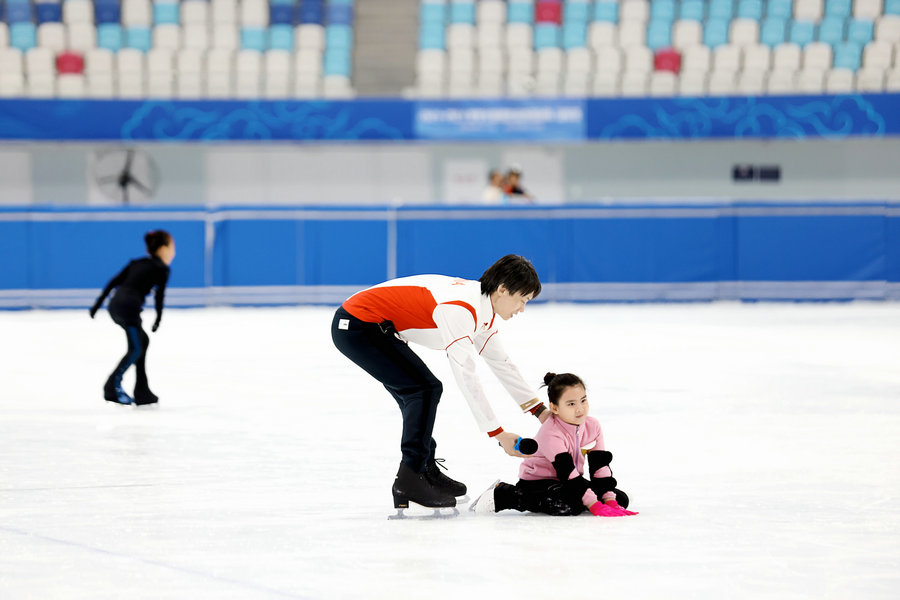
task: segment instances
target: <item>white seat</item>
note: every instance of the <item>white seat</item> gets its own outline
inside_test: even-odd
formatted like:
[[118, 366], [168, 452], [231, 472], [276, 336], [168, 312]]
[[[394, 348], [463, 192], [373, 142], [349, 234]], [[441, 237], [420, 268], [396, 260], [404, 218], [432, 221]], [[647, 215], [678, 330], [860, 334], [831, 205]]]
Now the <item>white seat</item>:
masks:
[[[152, 25], [152, 5], [151, 0], [122, 0], [121, 7], [121, 20], [123, 27], [148, 27]], [[132, 89], [126, 90], [130, 93]], [[121, 98], [121, 89], [119, 92]], [[141, 88], [143, 91], [143, 84]]]
[[67, 43], [66, 26], [60, 22], [49, 22], [41, 24], [37, 28], [37, 45], [51, 49], [56, 52], [60, 52], [67, 48]]
[[145, 58], [144, 53], [139, 50], [132, 48], [124, 48], [115, 53], [115, 69], [118, 80], [129, 74], [134, 74], [143, 78], [145, 71]]
[[773, 51], [772, 58], [772, 66], [773, 70], [777, 70], [796, 71], [800, 69], [802, 51], [799, 45], [791, 43], [784, 43], [776, 46]]
[[885, 86], [885, 90], [889, 92], [895, 92], [900, 91], [900, 67], [895, 67], [895, 69], [887, 73]]
[[561, 78], [559, 72], [538, 77], [535, 82], [534, 95], [540, 97], [556, 97], [560, 95], [561, 91]]
[[708, 86], [708, 94], [711, 96], [719, 96], [734, 95], [736, 92], [736, 74], [732, 71], [714, 71], [709, 75]]
[[270, 50], [266, 52], [264, 60], [264, 86], [263, 93], [264, 97], [272, 99], [289, 97], [292, 89], [291, 75], [292, 67], [292, 56], [290, 52], [283, 50]]
[[597, 50], [596, 55], [596, 70], [598, 73], [605, 72], [617, 73], [621, 71], [624, 63], [622, 52], [618, 47], [604, 47]]
[[138, 99], [148, 97], [146, 82], [144, 76], [128, 73], [127, 74], [118, 76], [115, 82], [115, 97], [125, 99]]
[[475, 41], [477, 47], [481, 49], [486, 48], [498, 48], [503, 46], [504, 34], [505, 28], [503, 24], [492, 24], [481, 24], [476, 28]]
[[592, 72], [594, 67], [593, 62], [593, 55], [590, 49], [581, 47], [583, 48], [572, 48], [566, 52], [565, 69], [566, 73], [588, 73]]
[[89, 0], [66, 0], [62, 5], [62, 22], [68, 25], [75, 23], [85, 23], [94, 25], [94, 16], [93, 3]]
[[458, 49], [449, 51], [448, 58], [448, 71], [451, 76], [456, 73], [466, 73], [471, 77], [475, 70], [475, 52], [471, 49]]
[[553, 72], [558, 73], [563, 70], [563, 62], [564, 56], [563, 51], [559, 48], [543, 48], [536, 51], [537, 65], [537, 74]]
[[807, 69], [826, 70], [831, 68], [833, 52], [831, 45], [821, 42], [814, 42], [807, 45], [803, 51], [803, 68]]
[[683, 96], [701, 97], [707, 95], [707, 75], [706, 71], [692, 71], [688, 72], [682, 72], [679, 78], [678, 87], [678, 95]]
[[480, 73], [473, 92], [479, 97], [486, 98], [494, 98], [503, 97], [505, 90], [504, 79], [500, 73]]
[[804, 21], [814, 21], [818, 22], [823, 17], [824, 9], [824, 0], [795, 0], [794, 5], [794, 19]]
[[766, 45], [760, 44], [744, 46], [743, 53], [743, 70], [759, 70], [768, 71], [771, 67], [771, 49]]
[[0, 20], [0, 48], [8, 47], [9, 43], [9, 32], [8, 25], [4, 22]]
[[239, 23], [238, 14], [238, 4], [237, 0], [211, 0], [210, 10], [213, 24], [217, 26], [221, 24], [235, 25]]
[[299, 50], [302, 49], [314, 49], [319, 51], [323, 51], [325, 46], [325, 30], [321, 25], [315, 24], [302, 24], [295, 27], [294, 32], [295, 48]]
[[[420, 98], [442, 98], [446, 96], [446, 92], [442, 82], [431, 82], [417, 85], [416, 90], [416, 96]], [[503, 95], [502, 90], [499, 95]]]
[[[210, 47], [210, 35], [208, 26], [205, 24], [199, 24], [193, 23], [191, 24], [186, 24], [183, 29], [183, 47], [189, 49], [204, 50]], [[201, 0], [191, 0], [186, 4], [198, 4]]]
[[146, 59], [146, 70], [148, 78], [154, 76], [168, 75], [171, 76], [175, 68], [175, 64], [174, 51], [162, 48], [153, 48], [147, 52]]
[[766, 87], [767, 71], [761, 70], [744, 70], [739, 74], [737, 82], [737, 93], [744, 95], [763, 95], [766, 91]]
[[640, 73], [648, 73], [653, 70], [654, 60], [652, 51], [647, 46], [632, 46], [625, 49], [625, 70], [626, 74], [631, 72]]
[[715, 72], [736, 72], [741, 69], [742, 63], [742, 51], [741, 47], [733, 45], [720, 45], [713, 52], [712, 70]]
[[114, 80], [110, 73], [105, 75], [88, 75], [85, 79], [85, 96], [97, 99], [110, 99], [116, 97], [116, 92]]
[[212, 28], [212, 39], [211, 48], [235, 51], [240, 47], [240, 35], [237, 26], [228, 24], [220, 24]]
[[26, 87], [24, 75], [20, 72], [16, 73], [4, 72], [0, 72], [0, 97], [7, 98], [15, 98], [24, 96], [26, 92]]
[[85, 67], [85, 74], [90, 77], [107, 75], [111, 77], [114, 72], [114, 62], [115, 56], [113, 52], [104, 48], [93, 48], [84, 53]]
[[475, 45], [475, 26], [465, 23], [455, 23], [447, 27], [446, 36], [446, 45], [448, 50], [452, 51], [456, 49], [472, 49]]
[[648, 86], [649, 72], [644, 72], [626, 71], [623, 75], [620, 84], [620, 95], [624, 97], [640, 97], [647, 96], [648, 92]]
[[235, 97], [240, 98], [260, 98], [262, 89], [262, 53], [254, 50], [242, 50], [236, 53], [235, 62]]
[[175, 97], [175, 93], [174, 78], [171, 73], [165, 75], [159, 73], [155, 74], [148, 74], [146, 82], [146, 95], [148, 98], [161, 99], [169, 99]]
[[203, 61], [204, 57], [202, 52], [195, 49], [182, 49], [175, 54], [175, 69], [180, 73], [199, 73], [203, 72]]
[[241, 0], [239, 7], [239, 17], [238, 22], [242, 27], [257, 28], [264, 28], [269, 26], [269, 5], [267, 0]]
[[619, 15], [620, 21], [634, 21], [644, 24], [649, 20], [650, 14], [650, 6], [648, 0], [626, 0], [619, 2]]
[[672, 46], [680, 50], [683, 50], [689, 47], [702, 44], [702, 27], [700, 21], [688, 20], [679, 20], [674, 23], [672, 35]]
[[323, 70], [323, 62], [321, 53], [315, 50], [309, 49], [306, 49], [295, 52], [294, 67], [297, 74], [303, 73], [315, 78], [320, 78]]
[[729, 38], [731, 44], [739, 46], [745, 46], [758, 43], [759, 39], [759, 21], [755, 19], [739, 18], [731, 21]]
[[856, 89], [862, 92], [877, 93], [883, 92], [885, 87], [885, 74], [883, 69], [876, 67], [867, 67], [856, 72]]
[[505, 23], [507, 14], [506, 6], [505, 2], [488, 2], [482, 1], [477, 3], [477, 21], [479, 25], [493, 23]]
[[508, 72], [511, 74], [526, 74], [531, 75], [534, 71], [534, 53], [530, 50], [517, 50], [510, 53], [508, 57]]
[[153, 47], [162, 49], [177, 50], [181, 48], [181, 39], [182, 33], [180, 25], [172, 24], [158, 24], [152, 28]]
[[51, 77], [55, 76], [56, 72], [55, 63], [55, 54], [50, 48], [35, 47], [28, 50], [24, 56], [24, 72], [30, 80], [34, 77], [43, 75]]
[[577, 71], [579, 72], [569, 72], [564, 76], [562, 94], [566, 97], [586, 97], [590, 95], [591, 80], [591, 76], [589, 72]]
[[825, 91], [829, 93], [851, 93], [854, 89], [854, 71], [847, 69], [833, 69], [826, 73]]
[[863, 67], [877, 67], [884, 70], [890, 68], [893, 63], [893, 58], [894, 50], [891, 43], [883, 41], [873, 41], [866, 45], [863, 53], [862, 62]]
[[594, 97], [617, 97], [619, 94], [619, 76], [617, 71], [604, 71], [602, 72], [597, 72], [594, 77], [591, 90]]
[[795, 91], [802, 94], [821, 94], [824, 90], [824, 71], [812, 69], [804, 69], [797, 73], [795, 81]]
[[353, 98], [355, 94], [349, 78], [345, 76], [335, 75], [329, 75], [323, 78], [322, 85], [322, 95], [326, 98]]
[[56, 94], [56, 79], [55, 75], [39, 75], [37, 76], [31, 76], [26, 79], [25, 94], [31, 98], [53, 98]]
[[[318, 77], [298, 77], [294, 79], [293, 97], [302, 99], [317, 98], [322, 96], [322, 80]], [[440, 94], [443, 96], [443, 89]]]
[[651, 74], [649, 85], [649, 95], [656, 97], [666, 97], [676, 95], [678, 82], [678, 78], [673, 72], [657, 71]]
[[874, 39], [893, 43], [900, 40], [900, 15], [884, 15], [877, 20], [874, 31]]
[[526, 23], [511, 23], [506, 26], [505, 33], [505, 44], [508, 49], [519, 48], [524, 48], [531, 49], [533, 41], [533, 29], [531, 25]]
[[602, 47], [615, 46], [618, 44], [618, 33], [616, 25], [614, 23], [602, 21], [591, 22], [588, 28], [588, 43], [589, 47], [596, 50]]
[[793, 71], [777, 70], [770, 73], [766, 82], [768, 94], [779, 95], [789, 95], [795, 92], [795, 75]]
[[855, 18], [867, 20], [873, 20], [882, 14], [883, 6], [882, 0], [855, 0], [853, 8], [853, 15]]
[[704, 45], [690, 46], [684, 50], [682, 58], [682, 72], [693, 71], [706, 72], [710, 70], [712, 53], [709, 47]]
[[209, 19], [209, 3], [203, 0], [182, 0], [180, 3], [180, 19], [182, 24], [186, 26], [194, 24], [207, 26]]
[[429, 76], [438, 76], [442, 77], [446, 69], [447, 58], [447, 54], [444, 50], [436, 49], [424, 49], [419, 51], [416, 57], [416, 73], [419, 78], [424, 75]]
[[68, 26], [68, 45], [69, 49], [84, 51], [96, 47], [96, 29], [93, 23], [73, 23]]
[[204, 79], [200, 72], [179, 72], [176, 73], [175, 80], [174, 97], [182, 99], [198, 99], [206, 96]]
[[211, 98], [232, 98], [234, 94], [234, 52], [229, 49], [214, 49], [206, 52], [205, 63], [205, 96]]
[[501, 73], [506, 70], [506, 57], [505, 50], [499, 46], [495, 48], [483, 48], [478, 53], [478, 69], [479, 73], [484, 72], [494, 72]]
[[627, 49], [634, 46], [645, 46], [646, 40], [646, 23], [635, 21], [626, 21], [620, 23], [618, 29], [618, 42], [620, 47]]

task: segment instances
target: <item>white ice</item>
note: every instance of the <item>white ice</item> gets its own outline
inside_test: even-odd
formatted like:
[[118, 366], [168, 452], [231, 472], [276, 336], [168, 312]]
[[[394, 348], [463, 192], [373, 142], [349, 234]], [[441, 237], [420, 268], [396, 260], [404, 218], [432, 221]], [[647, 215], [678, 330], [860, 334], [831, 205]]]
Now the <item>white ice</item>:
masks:
[[[546, 370], [576, 372], [586, 380], [593, 413], [603, 425], [616, 476], [640, 515], [628, 518], [550, 517], [515, 512], [432, 521], [391, 521], [390, 486], [399, 461], [399, 410], [383, 389], [333, 348], [329, 337], [332, 308], [167, 310], [147, 357], [151, 386], [162, 399], [156, 411], [117, 407], [102, 401], [102, 383], [125, 349], [125, 335], [103, 312], [92, 322], [85, 311], [0, 311], [0, 599], [276, 598], [503, 598], [884, 599], [900, 598], [900, 304], [737, 304], [671, 305], [535, 305], [503, 326], [506, 346], [526, 377], [537, 384]], [[451, 476], [467, 483], [473, 497], [497, 478], [515, 482], [518, 463], [478, 431], [441, 354], [423, 349], [420, 354], [446, 384], [435, 435]], [[536, 430], [485, 369], [482, 377], [504, 428], [526, 435]]]

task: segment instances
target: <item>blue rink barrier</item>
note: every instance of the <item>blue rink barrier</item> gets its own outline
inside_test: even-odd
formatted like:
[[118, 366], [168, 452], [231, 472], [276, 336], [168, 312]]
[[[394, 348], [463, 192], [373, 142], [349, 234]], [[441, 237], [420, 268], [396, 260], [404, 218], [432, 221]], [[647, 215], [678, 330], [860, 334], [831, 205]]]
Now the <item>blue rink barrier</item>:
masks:
[[169, 230], [177, 241], [177, 257], [173, 267], [167, 303], [177, 306], [308, 304], [336, 304], [358, 290], [390, 278], [423, 273], [441, 273], [476, 279], [493, 260], [512, 252], [532, 259], [545, 286], [541, 301], [874, 300], [900, 300], [900, 202], [867, 202], [850, 204], [752, 204], [738, 203], [533, 207], [403, 207], [331, 208], [327, 207], [139, 208], [106, 209], [46, 208], [0, 209], [0, 255], [6, 257], [0, 270], [0, 308], [88, 307], [108, 280], [133, 257], [144, 255], [142, 233], [159, 227]]
[[370, 99], [297, 101], [172, 100], [0, 99], [0, 140], [158, 142], [263, 142], [452, 141], [564, 142], [655, 139], [797, 139], [900, 136], [900, 93], [839, 95], [681, 98], [433, 100]]

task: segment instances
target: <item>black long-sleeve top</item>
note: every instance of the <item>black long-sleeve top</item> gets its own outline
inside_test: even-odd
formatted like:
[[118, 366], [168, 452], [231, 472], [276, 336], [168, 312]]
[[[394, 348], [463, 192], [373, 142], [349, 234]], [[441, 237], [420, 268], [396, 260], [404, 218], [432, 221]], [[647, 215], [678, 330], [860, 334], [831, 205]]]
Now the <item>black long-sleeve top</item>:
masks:
[[115, 303], [118, 310], [132, 310], [136, 313], [141, 311], [146, 297], [155, 286], [156, 290], [155, 297], [156, 320], [160, 321], [163, 309], [165, 290], [170, 272], [170, 268], [158, 256], [150, 256], [130, 261], [123, 270], [110, 280], [95, 303], [99, 306], [115, 287], [116, 291], [110, 303]]

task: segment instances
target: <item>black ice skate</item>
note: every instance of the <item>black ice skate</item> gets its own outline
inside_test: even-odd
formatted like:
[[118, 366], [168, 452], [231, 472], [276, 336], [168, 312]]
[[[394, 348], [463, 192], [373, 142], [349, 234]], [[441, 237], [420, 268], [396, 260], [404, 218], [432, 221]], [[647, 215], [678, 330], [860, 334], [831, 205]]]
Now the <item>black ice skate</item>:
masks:
[[[397, 514], [389, 516], [389, 519], [399, 519], [408, 517], [404, 511], [410, 508], [410, 503], [435, 510], [428, 517], [437, 517], [454, 516], [458, 514], [455, 497], [431, 484], [426, 478], [424, 473], [416, 473], [402, 462], [392, 486], [392, 493]], [[453, 508], [452, 512], [448, 514], [441, 512], [441, 508]]]
[[119, 386], [108, 384], [104, 386], [104, 399], [108, 402], [124, 405], [132, 405], [135, 401]]
[[134, 404], [137, 406], [141, 406], [154, 405], [158, 403], [159, 398], [148, 389], [139, 391], [135, 390]]
[[433, 486], [444, 492], [452, 495], [457, 498], [457, 503], [464, 503], [468, 501], [466, 485], [460, 482], [454, 480], [440, 471], [446, 468], [443, 464], [444, 459], [434, 459], [427, 464], [424, 474], [426, 480]]

